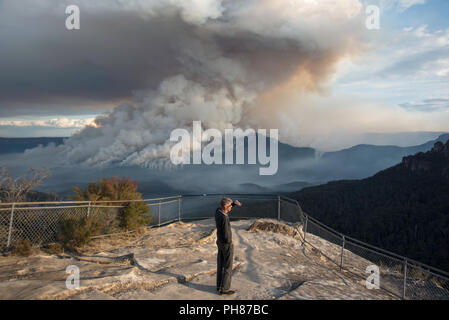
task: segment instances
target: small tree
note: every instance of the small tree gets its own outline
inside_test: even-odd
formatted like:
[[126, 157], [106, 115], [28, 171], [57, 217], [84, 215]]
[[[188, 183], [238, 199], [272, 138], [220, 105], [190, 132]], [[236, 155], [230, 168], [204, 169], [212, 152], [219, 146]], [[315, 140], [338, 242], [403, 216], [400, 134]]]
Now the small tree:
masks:
[[80, 187], [76, 186], [72, 188], [72, 191], [76, 194], [74, 195], [69, 197], [69, 200], [80, 201], [94, 201], [105, 200], [109, 200], [111, 199], [106, 199], [103, 193], [101, 186], [98, 182], [91, 182], [86, 188], [84, 192]]
[[29, 239], [20, 239], [14, 249], [12, 250], [12, 254], [23, 256], [25, 256], [26, 257], [31, 255], [33, 251], [32, 248], [31, 243]]
[[74, 249], [74, 248], [83, 246], [89, 243], [92, 237], [98, 235], [101, 231], [104, 226], [104, 222], [100, 221], [101, 220], [96, 217], [91, 216], [87, 218], [70, 218], [62, 222], [60, 227], [60, 231], [58, 237], [64, 244], [68, 248]]
[[0, 170], [0, 194], [2, 201], [13, 203], [14, 202], [18, 202], [25, 201], [28, 193], [34, 188], [42, 183], [42, 181], [50, 176], [50, 172], [44, 167], [40, 169], [31, 168], [27, 174], [20, 176], [16, 178], [12, 177], [7, 168], [3, 166]]
[[[137, 191], [139, 182], [123, 177], [119, 179], [116, 177], [99, 179], [97, 182], [90, 182], [84, 191], [77, 186], [72, 189], [75, 194], [69, 198], [72, 200], [79, 201], [94, 201], [123, 200], [142, 200], [142, 195]], [[123, 203], [124, 207], [120, 210], [118, 218], [119, 227], [126, 230], [134, 230], [146, 225], [151, 221], [150, 208], [145, 202], [135, 201]], [[102, 205], [117, 205], [117, 203], [110, 202], [112, 203], [102, 203]]]
[[90, 182], [84, 191], [79, 187], [73, 187], [72, 191], [76, 194], [68, 198], [71, 200], [82, 201], [127, 200], [138, 200], [142, 199], [141, 194], [137, 192], [138, 186], [138, 181], [131, 181], [131, 179], [123, 177], [119, 180], [116, 176], [111, 178], [101, 178], [96, 182]]
[[122, 229], [131, 230], [135, 230], [140, 228], [145, 225], [149, 224], [151, 221], [151, 217], [149, 214], [150, 210], [148, 205], [144, 202], [131, 202], [124, 208], [122, 208], [119, 217], [119, 225]]

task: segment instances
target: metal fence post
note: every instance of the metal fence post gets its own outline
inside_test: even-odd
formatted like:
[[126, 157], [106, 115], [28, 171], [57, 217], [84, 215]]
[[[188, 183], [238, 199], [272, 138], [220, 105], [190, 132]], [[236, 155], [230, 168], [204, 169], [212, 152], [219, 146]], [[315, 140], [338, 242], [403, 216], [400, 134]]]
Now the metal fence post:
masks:
[[91, 206], [91, 201], [89, 201], [88, 205], [87, 214], [87, 218], [89, 218]]
[[160, 218], [161, 204], [159, 200], [158, 207], [158, 226], [160, 226]]
[[183, 196], [180, 196], [178, 200], [178, 220], [180, 223], [181, 219], [181, 197]]
[[304, 235], [304, 243], [306, 240], [307, 227], [308, 223], [308, 217], [306, 214], [305, 218], [304, 229], [303, 227], [304, 231], [303, 229]]
[[280, 196], [278, 196], [278, 221], [282, 220], [281, 219], [281, 209]]
[[407, 260], [408, 259], [404, 258], [404, 281], [403, 286], [402, 299], [403, 301], [406, 297], [406, 289], [407, 273]]
[[346, 236], [342, 235], [342, 248], [341, 252], [340, 267], [340, 272], [342, 269], [343, 263], [343, 259], [345, 244], [345, 237]]
[[9, 249], [10, 245], [11, 236], [12, 232], [13, 221], [14, 213], [15, 203], [13, 203], [11, 209], [11, 213], [9, 229], [8, 236], [7, 245], [7, 249]]

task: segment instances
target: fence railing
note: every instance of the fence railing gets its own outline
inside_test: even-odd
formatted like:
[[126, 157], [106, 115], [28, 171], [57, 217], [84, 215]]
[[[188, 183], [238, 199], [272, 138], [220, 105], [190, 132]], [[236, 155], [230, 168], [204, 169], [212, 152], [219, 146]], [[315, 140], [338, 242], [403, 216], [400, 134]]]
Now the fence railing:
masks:
[[238, 194], [195, 194], [137, 200], [92, 201], [36, 202], [0, 203], [0, 250], [10, 250], [21, 240], [27, 239], [36, 246], [57, 241], [60, 224], [66, 219], [94, 216], [103, 218], [106, 223], [100, 237], [125, 232], [118, 227], [117, 220], [121, 208], [125, 207], [131, 202], [145, 202], [150, 208], [151, 221], [149, 226], [157, 227], [178, 221], [187, 221], [212, 218], [221, 198], [227, 196], [238, 199], [245, 205], [231, 213], [231, 219], [268, 218], [285, 221], [301, 229], [303, 236], [303, 242], [320, 251], [339, 271], [346, 272], [365, 281], [373, 267], [379, 271], [380, 288], [395, 298], [406, 299], [449, 299], [449, 273], [346, 236], [327, 226], [305, 213], [297, 201], [280, 195]]
[[364, 281], [369, 277], [373, 267], [379, 271], [379, 287], [396, 298], [405, 299], [428, 300], [449, 299], [449, 273], [408, 258], [363, 242], [343, 234], [327, 226], [303, 212], [298, 202], [284, 197], [285, 201], [295, 202], [299, 208], [304, 236], [304, 242], [319, 250], [323, 246], [322, 241], [326, 239], [328, 247], [326, 251], [326, 258], [334, 263], [336, 267], [357, 277]]

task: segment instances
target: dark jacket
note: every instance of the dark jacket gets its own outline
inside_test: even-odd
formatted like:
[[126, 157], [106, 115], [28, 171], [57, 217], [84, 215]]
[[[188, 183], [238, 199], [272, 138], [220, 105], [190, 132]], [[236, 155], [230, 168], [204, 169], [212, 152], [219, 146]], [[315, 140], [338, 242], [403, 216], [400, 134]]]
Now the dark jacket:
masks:
[[221, 211], [221, 208], [217, 208], [215, 215], [215, 218], [217, 230], [217, 241], [221, 243], [229, 244], [232, 243], [232, 234], [229, 216]]

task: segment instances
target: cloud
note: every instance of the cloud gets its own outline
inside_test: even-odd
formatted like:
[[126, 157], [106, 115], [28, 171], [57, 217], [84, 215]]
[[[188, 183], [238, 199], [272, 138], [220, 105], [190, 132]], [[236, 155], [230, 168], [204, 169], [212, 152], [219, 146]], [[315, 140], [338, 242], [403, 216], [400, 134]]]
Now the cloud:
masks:
[[424, 100], [421, 102], [411, 102], [400, 104], [401, 107], [409, 111], [430, 112], [442, 112], [449, 111], [449, 99], [446, 99], [440, 98], [438, 99], [428, 99]]
[[[293, 56], [308, 55], [315, 46], [318, 53], [348, 47], [351, 41], [357, 42], [359, 32], [354, 30], [360, 27], [357, 19], [361, 6], [358, 0], [313, 2], [304, 0], [294, 1], [294, 6], [287, 1], [281, 2], [270, 0], [259, 1], [181, 0], [158, 0], [98, 1], [76, 0], [72, 1], [26, 0], [19, 2], [12, 0], [2, 0], [0, 4], [0, 43], [4, 44], [0, 53], [0, 116], [18, 116], [34, 114], [47, 115], [75, 115], [86, 109], [90, 113], [100, 113], [111, 109], [124, 101], [130, 101], [137, 91], [157, 90], [163, 79], [192, 71], [199, 63], [195, 55], [202, 55], [218, 68], [236, 71], [238, 64], [249, 64], [247, 52], [261, 50], [259, 55], [252, 54], [258, 60], [253, 67], [260, 67], [262, 72], [255, 72], [254, 79], [262, 73], [273, 73], [273, 82], [281, 80], [275, 76], [286, 76], [285, 70], [295, 66]], [[79, 5], [81, 16], [81, 30], [68, 32], [65, 27], [65, 6], [71, 4]], [[201, 50], [211, 50], [224, 57], [219, 61], [209, 53], [207, 58]], [[267, 58], [271, 60], [262, 67], [261, 60]], [[273, 63], [277, 52], [279, 62]], [[235, 63], [239, 54], [243, 60]], [[271, 46], [271, 51], [261, 51]], [[351, 39], [344, 39], [349, 34]]]
[[83, 128], [86, 126], [96, 126], [95, 122], [95, 118], [85, 119], [79, 119], [57, 118], [46, 120], [4, 120], [0, 121], [0, 126], [5, 126], [28, 127], [41, 127], [62, 128]]
[[[13, 115], [40, 114], [42, 104], [47, 109], [46, 114], [79, 114], [80, 109], [104, 111], [104, 105], [109, 104], [109, 111], [119, 100], [130, 99], [134, 90], [156, 88], [161, 78], [177, 72], [180, 65], [176, 55], [176, 42], [194, 26], [176, 17], [176, 12], [150, 15], [150, 10], [140, 11], [143, 1], [98, 1], [94, 3], [86, 1], [59, 1], [56, 6], [53, 1], [24, 1], [20, 2], [7, 0], [0, 3], [0, 16], [1, 26], [0, 41], [3, 45], [0, 54], [0, 113], [8, 111]], [[79, 4], [81, 12], [82, 29], [74, 33], [65, 29], [65, 4]]]
[[449, 29], [445, 30], [440, 30], [432, 32], [427, 30], [427, 25], [421, 25], [419, 27], [405, 30], [400, 36], [396, 45], [400, 49], [396, 51], [399, 55], [390, 66], [383, 71], [383, 75], [396, 76], [403, 76], [407, 75], [422, 78], [432, 78], [432, 77], [449, 79], [449, 60], [447, 57], [449, 53]]
[[[324, 151], [332, 151], [351, 146], [353, 142], [357, 143], [356, 139], [363, 140], [359, 135], [366, 132], [375, 133], [389, 132], [387, 133], [414, 132], [418, 130], [425, 132], [448, 132], [449, 111], [447, 107], [448, 99], [429, 99], [427, 103], [436, 105], [445, 106], [444, 112], [413, 112], [403, 107], [389, 103], [369, 102], [360, 97], [340, 94], [336, 95], [320, 96], [308, 94], [303, 96], [292, 92], [288, 97], [284, 95], [279, 103], [284, 106], [283, 113], [274, 114], [266, 113], [266, 117], [261, 120], [259, 124], [267, 126], [271, 125], [280, 128], [279, 134], [286, 143], [297, 146], [309, 146]], [[264, 113], [263, 109], [259, 112]]]
[[402, 12], [413, 6], [417, 5], [421, 5], [426, 4], [427, 1], [425, 0], [393, 0], [397, 3], [398, 9], [401, 13]]
[[[449, 74], [449, 29], [430, 30], [427, 25], [420, 25], [405, 28], [373, 37], [369, 46], [371, 50], [357, 61], [345, 63], [339, 70], [334, 91], [337, 94], [355, 95], [368, 101], [390, 104], [402, 105], [413, 101], [417, 102], [432, 98], [444, 98], [448, 96]], [[414, 130], [421, 130], [420, 126]]]
[[358, 81], [363, 77], [369, 76], [369, 80], [383, 79], [381, 80], [398, 79], [402, 79], [408, 81], [417, 79], [422, 80], [427, 80], [431, 79], [440, 80], [449, 79], [447, 69], [449, 69], [449, 61], [447, 57], [449, 53], [449, 29], [430, 31], [427, 25], [421, 25], [417, 27], [409, 27], [399, 31], [391, 32], [388, 36], [377, 38], [370, 44], [371, 51], [361, 59], [359, 60], [357, 65], [351, 66], [345, 70], [347, 77], [341, 80], [345, 82]]
[[423, 5], [427, 3], [427, 0], [380, 0], [380, 4], [384, 7], [388, 9], [392, 8], [396, 8], [397, 11], [401, 13], [414, 6], [419, 5]]
[[[45, 47], [40, 48], [52, 58], [45, 57], [41, 64], [49, 63], [50, 75], [49, 86], [64, 94], [92, 96], [105, 93], [105, 97], [113, 98], [131, 91], [132, 99], [96, 120], [97, 128], [89, 127], [74, 135], [58, 148], [56, 154], [63, 163], [71, 162], [93, 166], [126, 165], [150, 166], [153, 161], [167, 158], [171, 144], [169, 140], [171, 130], [178, 128], [191, 128], [192, 120], [201, 120], [205, 129], [209, 128], [260, 127], [262, 117], [284, 113], [283, 106], [274, 101], [268, 106], [260, 97], [277, 96], [286, 90], [319, 94], [325, 91], [340, 60], [363, 52], [364, 20], [359, 0], [319, 1], [298, 0], [293, 3], [270, 0], [232, 1], [191, 1], [192, 8], [183, 1], [168, 1], [119, 1], [79, 2], [81, 12], [85, 12], [80, 32], [60, 35], [47, 28], [44, 40], [58, 39], [50, 53]], [[32, 81], [31, 89], [35, 85], [40, 90], [47, 82]], [[36, 79], [49, 74], [48, 70], [34, 74]], [[57, 73], [65, 68], [65, 77]], [[64, 54], [55, 57], [55, 52]], [[43, 58], [38, 49], [37, 56]]]

